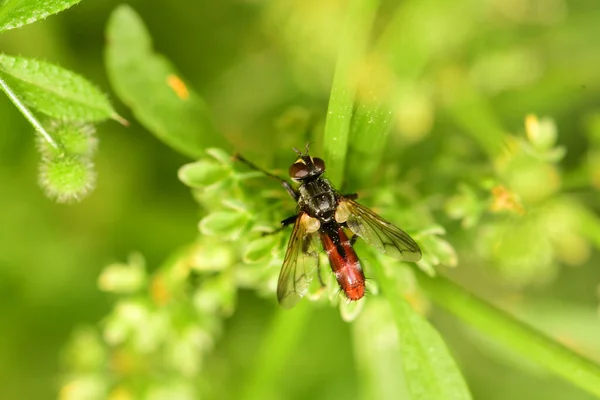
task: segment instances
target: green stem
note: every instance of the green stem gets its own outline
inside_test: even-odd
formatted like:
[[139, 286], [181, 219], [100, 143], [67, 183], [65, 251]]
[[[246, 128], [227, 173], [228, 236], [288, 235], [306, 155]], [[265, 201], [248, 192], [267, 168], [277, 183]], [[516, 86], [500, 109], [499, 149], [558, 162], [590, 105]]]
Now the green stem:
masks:
[[[251, 367], [248, 378], [243, 388], [240, 398], [244, 400], [278, 398], [272, 391], [274, 383], [285, 376], [285, 367], [294, 348], [302, 335], [306, 324], [311, 314], [312, 306], [305, 301], [300, 303], [292, 310], [279, 309], [260, 347], [257, 352], [256, 361]], [[293, 375], [288, 375], [288, 379], [293, 379]]]
[[511, 349], [522, 356], [539, 364], [585, 390], [600, 397], [600, 366], [581, 356], [542, 333], [536, 330], [503, 311], [468, 292], [445, 278], [438, 276], [433, 278], [420, 271], [416, 273], [420, 286], [437, 305], [447, 310], [493, 339]]
[[60, 149], [58, 144], [45, 129], [35, 116], [13, 91], [3, 78], [0, 75], [0, 85], [8, 97], [24, 116], [34, 127], [38, 133], [42, 135], [42, 136], [50, 145], [56, 149]]
[[349, 5], [343, 38], [340, 44], [341, 48], [336, 64], [324, 132], [324, 149], [325, 157], [328, 163], [328, 177], [334, 185], [341, 187], [348, 144], [357, 84], [357, 77], [363, 58], [373, 19], [379, 4], [378, 0], [351, 0]]

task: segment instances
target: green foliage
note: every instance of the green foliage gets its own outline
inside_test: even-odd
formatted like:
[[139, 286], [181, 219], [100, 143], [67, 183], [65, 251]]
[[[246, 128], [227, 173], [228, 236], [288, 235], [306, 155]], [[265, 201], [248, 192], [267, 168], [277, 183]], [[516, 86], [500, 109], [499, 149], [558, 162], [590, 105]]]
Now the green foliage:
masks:
[[43, 157], [40, 166], [39, 182], [46, 194], [60, 203], [71, 203], [80, 200], [90, 194], [95, 185], [96, 174], [93, 165], [92, 158], [97, 148], [97, 140], [94, 135], [95, 131], [93, 125], [78, 122], [64, 121], [51, 121], [48, 131], [59, 143], [61, 147], [55, 148], [40, 135], [38, 139], [38, 149]]
[[[215, 131], [203, 102], [187, 88], [167, 61], [151, 52], [151, 40], [139, 17], [124, 5], [115, 11], [108, 27], [107, 65], [118, 93], [150, 131], [170, 146], [199, 159], [179, 169], [179, 179], [192, 188], [193, 196], [204, 211], [197, 240], [148, 279], [153, 283], [144, 289], [140, 266], [108, 266], [101, 278], [102, 289], [137, 296], [120, 300], [108, 319], [105, 335], [110, 353], [125, 352], [127, 358], [163, 361], [160, 368], [173, 378], [179, 375], [194, 377], [200, 370], [205, 349], [199, 342], [214, 342], [221, 335], [222, 318], [235, 312], [238, 288], [250, 288], [262, 296], [272, 296], [286, 245], [277, 237], [260, 235], [284, 216], [283, 190], [276, 194], [256, 182], [261, 173], [247, 172], [222, 149], [205, 149], [207, 145], [223, 141]], [[574, 260], [573, 252], [562, 255], [559, 244], [569, 238], [586, 243], [578, 224], [567, 217], [561, 229], [553, 228], [564, 201], [559, 194], [561, 177], [556, 165], [566, 153], [557, 143], [557, 129], [551, 120], [527, 116], [525, 137], [505, 135], [475, 86], [461, 71], [449, 71], [447, 85], [461, 94], [445, 101], [443, 107], [488, 158], [493, 168], [482, 169], [466, 179], [457, 175], [457, 193], [446, 197], [444, 209], [448, 217], [461, 220], [463, 229], [477, 231], [479, 257], [490, 260], [499, 275], [517, 287], [550, 278], [555, 260]], [[341, 299], [331, 274], [325, 277], [325, 289], [314, 281], [304, 299], [321, 305], [338, 304], [341, 317], [350, 323], [359, 317], [355, 330], [360, 333], [361, 319], [384, 325], [391, 317], [395, 323], [381, 328], [391, 336], [385, 348], [393, 355], [385, 365], [403, 377], [401, 388], [412, 399], [469, 399], [472, 395], [439, 333], [402, 297], [421, 300], [435, 281], [444, 288], [444, 278], [432, 278], [398, 265], [358, 243], [367, 272], [377, 279], [368, 285], [374, 293], [383, 292], [388, 304], [364, 307], [368, 299], [351, 304]], [[395, 44], [391, 36], [407, 10], [401, 8], [377, 43], [372, 63], [365, 64], [365, 51], [376, 3], [358, 0], [349, 5], [335, 71], [323, 139], [324, 152], [331, 160], [332, 179], [339, 184], [348, 149], [351, 161], [373, 156], [364, 168], [372, 174], [383, 151], [394, 108], [404, 100], [384, 90], [382, 84], [353, 74], [364, 64], [372, 71], [395, 66], [396, 59], [384, 66], [377, 57]], [[469, 295], [452, 285], [454, 299], [447, 299], [448, 289], [430, 298], [494, 337], [515, 335], [519, 339], [500, 341], [528, 356], [527, 342], [532, 345], [530, 359], [590, 390], [600, 375], [596, 367], [556, 343], [548, 341], [490, 306], [478, 306], [475, 311], [462, 310], [469, 305], [456, 299]], [[380, 189], [371, 188], [375, 203], [382, 207], [381, 213], [412, 233], [421, 245], [424, 255], [418, 266], [432, 277], [438, 268], [458, 266], [458, 252], [443, 237], [446, 232], [430, 209], [414, 205], [420, 194], [408, 188], [393, 184], [401, 180], [398, 170], [391, 169], [379, 180]], [[258, 353], [258, 364], [241, 389], [241, 398], [267, 398], [274, 395], [264, 383], [279, 379], [286, 354], [296, 342], [306, 318], [306, 311], [297, 311], [294, 317], [276, 319]], [[391, 399], [394, 387], [379, 376], [381, 349], [376, 347], [372, 354], [357, 348], [357, 358], [365, 362], [365, 394]], [[112, 392], [135, 397], [151, 397], [153, 388], [123, 383], [112, 388]], [[405, 71], [412, 79], [422, 71], [423, 61], [436, 47], [424, 42], [424, 53]], [[185, 396], [197, 397], [203, 388], [192, 380], [180, 380]], [[76, 370], [69, 385], [89, 380], [89, 372]], [[569, 363], [585, 371], [586, 379], [565, 372]], [[161, 349], [174, 348], [195, 356], [180, 358]], [[428, 4], [407, 6], [413, 13], [430, 12]], [[353, 112], [356, 91], [365, 90], [371, 95], [359, 99], [359, 107]], [[198, 336], [190, 343], [187, 334], [181, 336], [181, 324]], [[198, 284], [187, 286], [192, 273], [197, 274]], [[173, 331], [174, 317], [182, 318], [178, 331]], [[422, 290], [415, 282], [415, 274], [425, 286]], [[356, 172], [360, 182], [367, 178], [363, 172]], [[493, 333], [486, 330], [493, 324], [499, 330]], [[208, 327], [192, 321], [210, 321]], [[422, 128], [406, 128], [413, 134]], [[361, 146], [349, 145], [349, 138]], [[394, 81], [394, 88], [405, 87]], [[490, 318], [494, 324], [481, 323]], [[473, 304], [486, 304], [474, 299]]]
[[63, 156], [61, 157], [48, 157], [43, 159], [40, 166], [40, 184], [44, 189], [49, 198], [53, 198], [60, 203], [78, 201], [87, 195], [93, 189], [95, 182], [95, 172], [91, 163], [85, 159], [72, 156]]
[[[12, 294], [2, 313], [10, 356], [0, 369], [13, 392], [1, 397], [42, 397], [30, 382], [51, 382], [48, 360], [73, 324], [101, 320], [99, 326], [76, 329], [64, 351], [60, 399], [332, 398], [431, 399], [465, 398], [510, 399], [588, 399], [599, 394], [600, 367], [576, 353], [599, 361], [595, 262], [600, 248], [600, 221], [594, 195], [600, 186], [600, 119], [595, 108], [600, 58], [589, 38], [597, 36], [600, 14], [594, 7], [557, 0], [516, 6], [508, 0], [490, 2], [418, 0], [398, 3], [366, 0], [312, 2], [235, 3], [137, 4], [145, 23], [129, 6], [118, 6], [108, 20], [105, 59], [111, 86], [139, 122], [123, 135], [108, 135], [98, 166], [103, 171], [99, 194], [80, 206], [47, 211], [31, 200], [19, 179], [28, 169], [0, 170], [8, 190], [1, 210], [11, 231], [0, 257], [0, 291]], [[358, 240], [356, 247], [367, 276], [367, 296], [359, 302], [346, 302], [322, 255], [324, 289], [315, 277], [304, 299], [293, 310], [279, 310], [274, 294], [290, 231], [264, 236], [295, 211], [296, 206], [277, 182], [235, 161], [228, 139], [249, 160], [281, 177], [295, 157], [290, 148], [311, 141], [311, 153], [326, 159], [329, 176], [344, 193], [359, 192], [361, 202], [411, 234], [423, 249], [423, 258], [417, 265], [397, 263]], [[38, 132], [42, 185], [51, 196], [65, 202], [83, 197], [96, 176], [92, 163], [97, 145], [93, 121], [117, 117], [102, 93], [78, 76], [41, 61], [1, 55], [0, 84], [7, 95]], [[50, 57], [87, 65], [89, 40], [74, 33], [90, 32], [113, 5], [99, 2], [87, 12], [78, 7], [84, 17], [64, 15], [73, 55], [65, 57], [48, 45]], [[0, 16], [28, 8], [4, 1]], [[143, 134], [143, 127], [180, 154], [168, 151]], [[32, 353], [46, 376], [41, 380], [28, 364]], [[125, 262], [110, 262], [131, 249], [140, 249]], [[114, 306], [107, 312], [103, 296], [110, 296]], [[64, 221], [64, 225], [43, 229], [52, 221]], [[3, 135], [4, 141], [28, 135]], [[6, 131], [15, 129], [9, 114]]]
[[12, 57], [0, 53], [0, 72], [4, 79], [21, 98], [25, 105], [56, 119], [89, 122], [95, 122], [110, 118], [118, 118], [104, 94], [85, 79], [74, 73], [49, 63], [20, 57]]
[[491, 338], [511, 349], [516, 354], [527, 355], [527, 360], [536, 362], [553, 371], [573, 383], [585, 389], [596, 396], [600, 396], [600, 366], [570, 350], [563, 346], [555, 340], [551, 339], [502, 311], [466, 292], [461, 288], [443, 278], [435, 280], [419, 274], [419, 284], [434, 301], [481, 331]]
[[329, 165], [329, 178], [337, 186], [341, 186], [350, 131], [357, 84], [356, 73], [359, 68], [364, 56], [372, 22], [379, 4], [377, 0], [364, 1], [358, 0], [349, 2], [342, 38], [339, 43], [340, 52], [337, 61], [333, 79], [327, 117], [324, 129], [324, 140], [325, 144], [324, 153]]
[[394, 286], [394, 281], [385, 276], [382, 265], [376, 262], [372, 264], [374, 275], [380, 283], [389, 303], [392, 317], [395, 321], [400, 341], [399, 354], [403, 368], [406, 389], [411, 399], [472, 399], [467, 386], [439, 333], [414, 309], [404, 300], [397, 296], [398, 291]]
[[[83, 123], [88, 122], [98, 122], [110, 118], [123, 121], [115, 112], [104, 94], [86, 79], [72, 72], [47, 62], [26, 58], [0, 54], [0, 85], [7, 96], [39, 133], [39, 147], [42, 157], [40, 168], [39, 182], [47, 195], [59, 202], [68, 202], [79, 201], [94, 189], [96, 173], [93, 168], [92, 158], [97, 143], [92, 126]], [[0, 5], [0, 32], [34, 22], [70, 7], [80, 1], [35, 1], [7, 0]], [[46, 123], [41, 122], [32, 109], [45, 115], [50, 118]]]
[[4, 0], [0, 7], [0, 32], [11, 29], [18, 28], [24, 25], [40, 20], [64, 10], [80, 2], [80, 0], [38, 0], [34, 2], [27, 0]]
[[108, 45], [106, 49], [106, 66], [113, 87], [124, 103], [131, 107], [137, 119], [151, 132], [167, 144], [182, 153], [195, 158], [201, 156], [205, 148], [214, 146], [223, 147], [227, 144], [222, 135], [214, 128], [205, 103], [182, 79], [167, 59], [153, 52], [151, 39], [139, 16], [128, 6], [123, 5], [117, 8], [110, 19], [107, 29]]

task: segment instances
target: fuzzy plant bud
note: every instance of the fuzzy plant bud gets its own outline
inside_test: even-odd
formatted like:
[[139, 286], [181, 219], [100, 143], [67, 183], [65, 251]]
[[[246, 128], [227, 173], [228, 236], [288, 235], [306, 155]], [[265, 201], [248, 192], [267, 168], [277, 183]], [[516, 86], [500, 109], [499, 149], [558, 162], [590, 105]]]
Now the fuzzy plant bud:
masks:
[[48, 196], [55, 199], [60, 203], [69, 203], [79, 201], [88, 195], [94, 187], [96, 175], [91, 161], [71, 156], [64, 156], [62, 157], [45, 157], [41, 163], [39, 177], [40, 184]]
[[95, 135], [95, 129], [93, 125], [72, 121], [52, 121], [48, 129], [48, 131], [60, 145], [58, 149], [50, 145], [42, 136], [38, 136], [38, 147], [43, 157], [57, 157], [64, 153], [70, 156], [80, 157], [88, 159], [93, 156], [97, 148], [98, 141]]

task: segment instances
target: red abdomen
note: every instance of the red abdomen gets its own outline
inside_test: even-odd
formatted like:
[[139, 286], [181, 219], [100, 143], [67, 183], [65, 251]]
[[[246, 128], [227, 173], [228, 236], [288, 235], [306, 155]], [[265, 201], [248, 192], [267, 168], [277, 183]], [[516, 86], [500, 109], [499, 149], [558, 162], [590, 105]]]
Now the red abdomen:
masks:
[[325, 229], [320, 232], [320, 237], [329, 259], [332, 270], [336, 277], [338, 283], [349, 300], [359, 300], [364, 296], [365, 290], [365, 278], [358, 258], [347, 236], [340, 225], [333, 229]]

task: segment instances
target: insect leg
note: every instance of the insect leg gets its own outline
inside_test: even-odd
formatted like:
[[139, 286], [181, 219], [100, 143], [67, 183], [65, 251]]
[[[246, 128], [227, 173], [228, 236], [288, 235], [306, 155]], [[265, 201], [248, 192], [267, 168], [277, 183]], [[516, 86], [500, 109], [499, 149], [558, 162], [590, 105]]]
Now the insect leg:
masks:
[[299, 195], [292, 187], [289, 183], [282, 178], [267, 171], [257, 166], [253, 163], [238, 154], [234, 154], [233, 158], [245, 164], [251, 168], [260, 172], [274, 179], [278, 180], [294, 200], [298, 201]]
[[293, 215], [281, 221], [281, 227], [273, 231], [263, 233], [262, 236], [272, 235], [278, 233], [284, 229], [291, 224], [293, 224], [296, 220], [298, 216], [299, 215]]
[[282, 227], [280, 228], [284, 228], [291, 224], [295, 222], [298, 216], [299, 215], [294, 215], [287, 218], [282, 221], [281, 222]]
[[358, 235], [354, 234], [350, 239], [350, 245], [353, 246], [354, 246], [354, 245], [358, 239], [359, 237]]
[[351, 200], [355, 200], [359, 197], [357, 193], [352, 193], [350, 194], [344, 194], [343, 197]]
[[290, 195], [295, 201], [298, 201], [299, 197], [299, 196], [298, 192], [295, 191], [288, 182], [284, 181], [281, 181], [282, 186], [283, 186]]
[[320, 262], [320, 258], [318, 254], [316, 255], [317, 259], [317, 273], [320, 284], [322, 288], [326, 288], [324, 287], [326, 286], [322, 277], [322, 274]]

